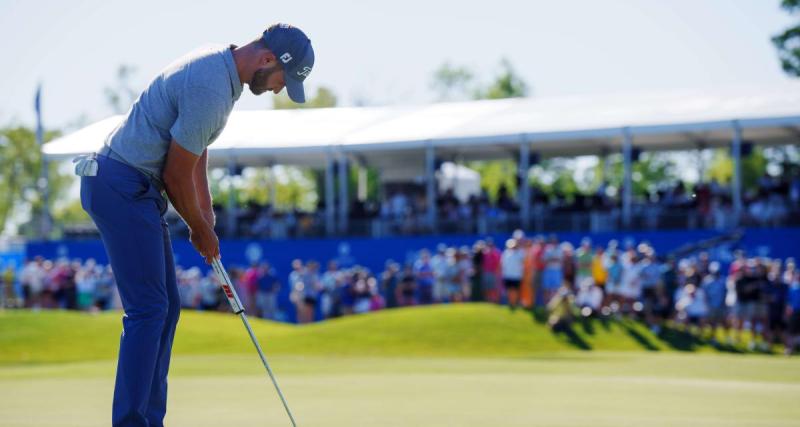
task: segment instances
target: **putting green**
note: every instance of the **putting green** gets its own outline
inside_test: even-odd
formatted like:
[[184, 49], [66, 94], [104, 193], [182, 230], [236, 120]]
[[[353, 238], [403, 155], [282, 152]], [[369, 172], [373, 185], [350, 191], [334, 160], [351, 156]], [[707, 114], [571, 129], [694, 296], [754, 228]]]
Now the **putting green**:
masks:
[[[481, 303], [384, 311], [301, 327], [252, 321], [300, 426], [350, 427], [357, 426], [610, 426], [796, 426], [800, 417], [800, 407], [795, 402], [800, 392], [800, 358], [739, 353], [742, 347], [721, 352], [681, 331], [669, 330], [657, 338], [635, 321], [580, 321], [568, 333], [554, 334], [531, 314]], [[92, 427], [108, 426], [121, 313], [93, 315], [79, 313], [0, 311], [0, 424], [4, 427]], [[280, 402], [239, 320], [233, 315], [185, 312], [179, 325], [170, 379], [168, 426], [211, 427], [289, 425]]]
[[[273, 366], [300, 426], [527, 426], [796, 426], [800, 411], [795, 399], [800, 395], [800, 360], [766, 356], [630, 353], [543, 354], [535, 358], [518, 359], [372, 358], [279, 356], [272, 358]], [[289, 425], [278, 399], [255, 355], [176, 356], [170, 379], [170, 398], [167, 425], [196, 427]], [[4, 427], [99, 427], [108, 425], [113, 385], [114, 362], [113, 361], [11, 366], [0, 367], [0, 419]]]

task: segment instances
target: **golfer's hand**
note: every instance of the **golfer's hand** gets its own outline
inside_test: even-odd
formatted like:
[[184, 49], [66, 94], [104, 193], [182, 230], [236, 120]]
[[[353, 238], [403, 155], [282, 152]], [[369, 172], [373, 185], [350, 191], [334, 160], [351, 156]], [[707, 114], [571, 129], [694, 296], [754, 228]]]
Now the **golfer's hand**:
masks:
[[214, 258], [219, 258], [220, 253], [218, 237], [212, 228], [205, 223], [204, 226], [190, 230], [190, 241], [201, 256], [205, 258], [207, 264], [211, 264]]
[[216, 224], [216, 218], [213, 210], [203, 210], [202, 214], [205, 220], [209, 225], [212, 229], [214, 229]]

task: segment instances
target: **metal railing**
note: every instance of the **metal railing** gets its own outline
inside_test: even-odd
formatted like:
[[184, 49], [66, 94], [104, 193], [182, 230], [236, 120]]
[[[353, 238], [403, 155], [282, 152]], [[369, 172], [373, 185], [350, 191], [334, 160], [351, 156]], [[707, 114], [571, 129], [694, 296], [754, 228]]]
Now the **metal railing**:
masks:
[[[795, 208], [779, 218], [757, 219], [745, 213], [739, 218], [730, 210], [718, 210], [704, 214], [695, 209], [669, 209], [653, 205], [639, 205], [634, 207], [629, 224], [625, 224], [621, 209], [582, 211], [573, 211], [553, 209], [533, 209], [526, 222], [518, 212], [504, 212], [474, 217], [437, 218], [435, 224], [431, 224], [424, 213], [413, 214], [400, 218], [349, 218], [345, 230], [337, 225], [332, 234], [326, 231], [324, 213], [302, 214], [292, 218], [277, 216], [259, 233], [252, 232], [254, 221], [240, 220], [235, 235], [228, 235], [222, 224], [226, 223], [223, 212], [218, 219], [217, 233], [224, 238], [258, 238], [271, 239], [337, 237], [370, 237], [374, 238], [398, 236], [477, 234], [508, 233], [520, 228], [531, 234], [541, 234], [555, 232], [581, 232], [590, 233], [620, 231], [691, 230], [705, 229], [728, 230], [742, 226], [759, 228], [800, 226], [800, 209]], [[63, 228], [65, 238], [97, 237], [97, 231], [92, 223]], [[169, 219], [172, 235], [185, 237], [189, 232], [177, 216]]]

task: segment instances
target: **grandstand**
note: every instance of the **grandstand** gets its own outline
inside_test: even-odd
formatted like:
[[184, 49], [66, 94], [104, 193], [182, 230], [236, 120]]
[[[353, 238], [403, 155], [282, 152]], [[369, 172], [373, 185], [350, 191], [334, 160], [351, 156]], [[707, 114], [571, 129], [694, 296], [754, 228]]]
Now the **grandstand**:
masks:
[[[259, 237], [360, 236], [379, 237], [400, 234], [480, 233], [507, 232], [518, 227], [534, 231], [605, 231], [638, 229], [701, 228], [729, 229], [741, 225], [791, 225], [796, 216], [785, 214], [778, 218], [755, 218], [747, 212], [741, 181], [741, 158], [755, 145], [795, 145], [800, 133], [800, 92], [769, 92], [758, 90], [732, 93], [680, 92], [648, 94], [493, 100], [415, 106], [251, 111], [234, 112], [219, 139], [209, 147], [211, 168], [224, 168], [233, 175], [246, 166], [294, 165], [324, 171], [321, 212], [301, 215], [306, 228], [265, 234]], [[531, 167], [540, 159], [586, 155], [604, 156], [615, 153], [624, 155], [624, 183], [619, 200], [587, 200], [567, 212], [548, 209], [529, 186], [523, 186], [507, 208], [498, 205], [499, 214], [465, 218], [442, 214], [442, 198], [437, 183], [437, 171], [447, 162], [494, 159], [516, 159], [520, 177], [527, 177]], [[684, 209], [651, 209], [632, 195], [632, 165], [641, 151], [684, 151], [729, 146], [736, 166], [730, 188], [713, 188], [720, 201], [716, 215]], [[383, 190], [399, 183], [418, 188], [419, 202], [413, 212], [412, 227], [404, 227], [401, 220], [386, 217], [353, 202], [346, 183], [348, 168], [365, 166], [378, 169]], [[93, 124], [44, 146], [45, 155], [52, 160], [62, 160], [98, 149], [107, 135], [124, 117], [114, 116]], [[242, 237], [242, 223], [255, 222], [258, 212], [237, 212], [237, 205], [230, 203], [221, 214], [225, 237]], [[282, 218], [275, 217], [270, 224], [280, 224]]]

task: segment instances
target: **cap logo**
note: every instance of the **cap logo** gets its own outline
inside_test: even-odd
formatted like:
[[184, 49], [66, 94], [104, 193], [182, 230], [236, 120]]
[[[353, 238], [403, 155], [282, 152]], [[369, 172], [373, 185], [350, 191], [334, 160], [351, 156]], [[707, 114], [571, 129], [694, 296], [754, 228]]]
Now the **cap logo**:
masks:
[[280, 56], [281, 61], [285, 64], [289, 62], [293, 59], [290, 53], [288, 51]]
[[312, 68], [307, 66], [304, 66], [302, 70], [297, 71], [297, 75], [299, 76], [308, 77], [308, 76], [312, 70]]

